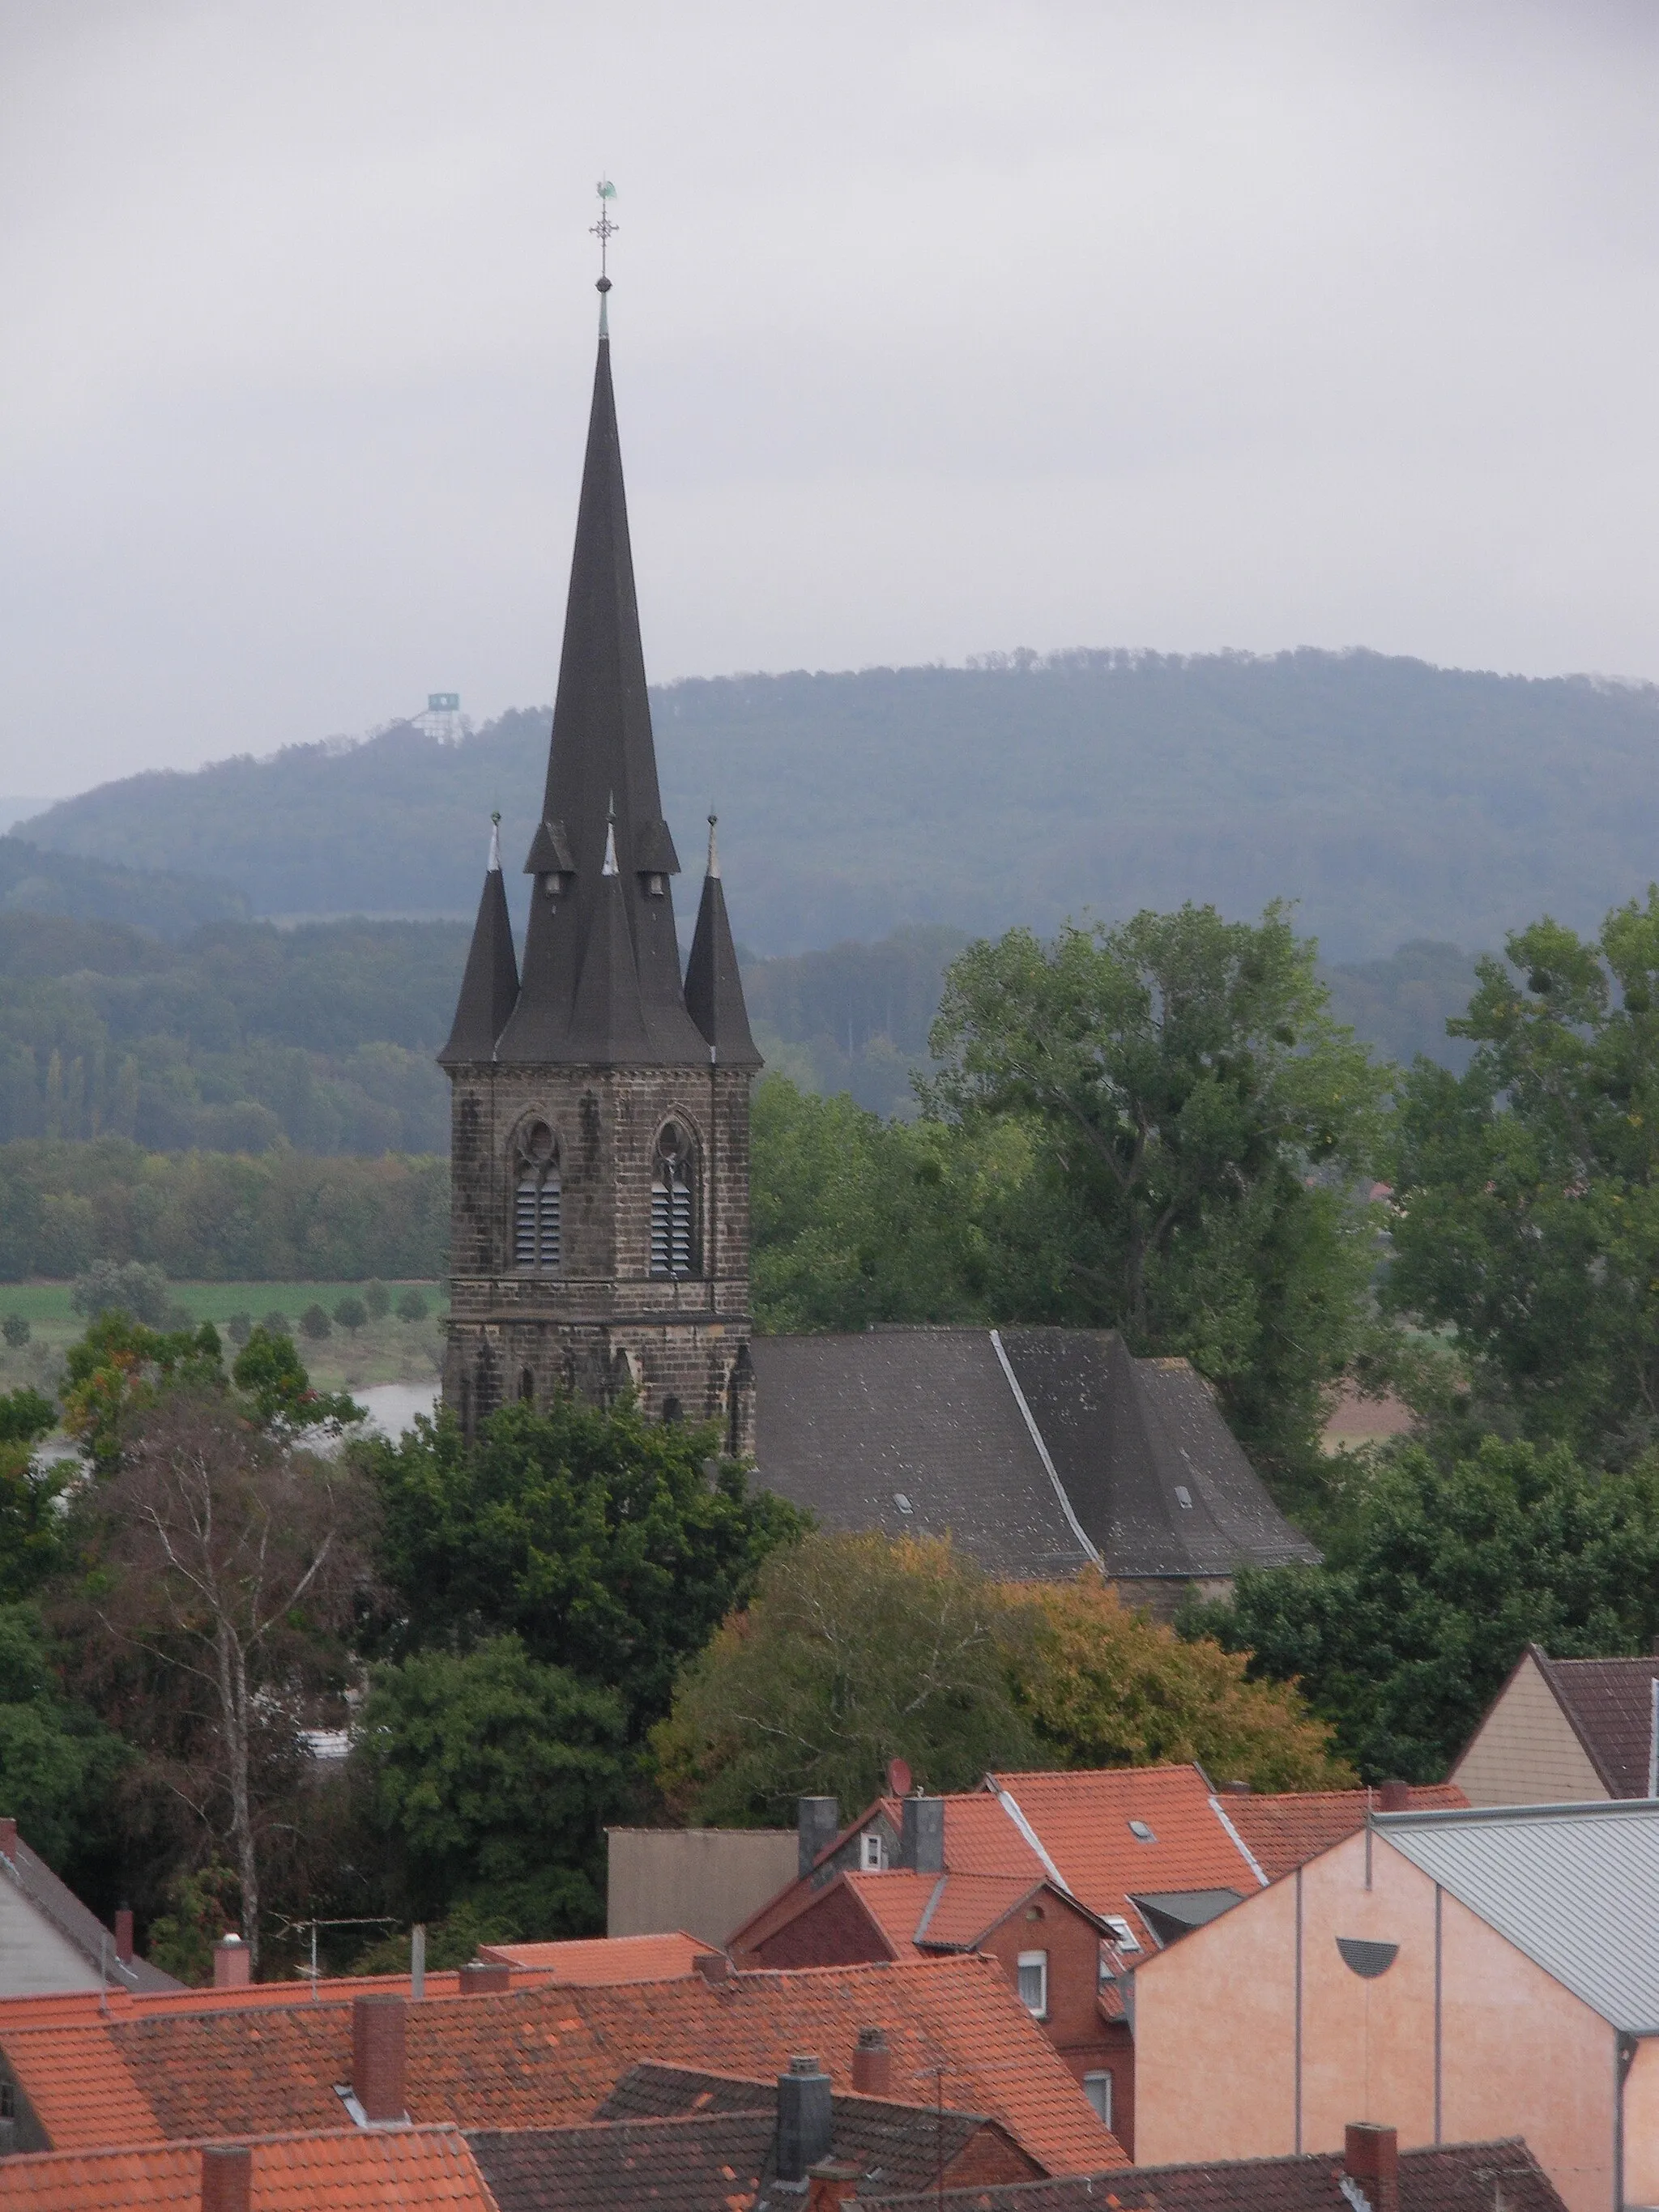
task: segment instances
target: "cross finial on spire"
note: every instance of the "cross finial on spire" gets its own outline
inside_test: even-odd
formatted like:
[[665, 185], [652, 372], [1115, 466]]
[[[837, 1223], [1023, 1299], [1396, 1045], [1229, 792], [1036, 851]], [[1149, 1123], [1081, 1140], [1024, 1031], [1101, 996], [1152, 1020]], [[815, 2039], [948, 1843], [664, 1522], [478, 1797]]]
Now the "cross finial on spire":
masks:
[[601, 873], [607, 878], [619, 875], [615, 839], [616, 817], [614, 796], [614, 792], [609, 797], [608, 810], [606, 849]]
[[600, 203], [599, 221], [590, 229], [599, 240], [601, 250], [601, 274], [596, 287], [601, 296], [600, 337], [608, 337], [608, 301], [606, 296], [611, 286], [608, 275], [608, 246], [611, 237], [616, 234], [619, 227], [610, 216], [610, 205], [616, 197], [616, 187], [608, 178], [602, 178], [595, 187]]
[[718, 878], [720, 874], [716, 841], [717, 816], [712, 811], [708, 817], [709, 833], [707, 868], [707, 876]]
[[498, 873], [501, 872], [501, 862], [500, 836], [501, 813], [497, 810], [491, 814], [492, 828], [488, 868], [489, 872]]

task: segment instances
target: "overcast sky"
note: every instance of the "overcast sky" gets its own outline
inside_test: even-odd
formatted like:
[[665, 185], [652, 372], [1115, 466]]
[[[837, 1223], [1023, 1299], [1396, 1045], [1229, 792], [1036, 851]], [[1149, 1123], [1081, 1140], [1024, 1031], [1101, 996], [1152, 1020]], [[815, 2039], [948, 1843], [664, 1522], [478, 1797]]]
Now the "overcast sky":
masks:
[[65, 793], [124, 772], [366, 729], [453, 687], [475, 718], [552, 696], [595, 323], [594, 180], [617, 180], [613, 344], [648, 662], [653, 676], [945, 659], [1021, 645], [1206, 648], [1363, 644], [1459, 665], [1659, 677], [1659, 9], [1649, 0], [1258, 6], [1247, 0], [629, 5], [629, 0], [0, 0], [0, 792]]

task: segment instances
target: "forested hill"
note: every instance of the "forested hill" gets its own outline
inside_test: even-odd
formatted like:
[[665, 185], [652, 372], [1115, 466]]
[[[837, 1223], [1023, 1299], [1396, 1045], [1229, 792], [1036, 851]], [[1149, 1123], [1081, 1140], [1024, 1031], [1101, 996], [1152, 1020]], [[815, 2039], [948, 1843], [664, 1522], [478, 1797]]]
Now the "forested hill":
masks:
[[[1301, 901], [1297, 921], [1334, 960], [1376, 957], [1408, 938], [1490, 945], [1544, 909], [1583, 927], [1659, 872], [1659, 689], [1449, 671], [1372, 653], [1299, 652], [1266, 658], [1101, 653], [994, 657], [993, 665], [688, 680], [653, 694], [665, 801], [690, 874], [696, 873], [703, 814], [717, 808], [734, 923], [758, 952], [787, 952], [924, 921], [977, 933], [1023, 921], [1043, 929], [1086, 908], [1108, 917], [1197, 898], [1243, 917], [1279, 896]], [[454, 746], [400, 726], [360, 744], [294, 746], [269, 759], [234, 758], [193, 774], [146, 774], [59, 804], [26, 826], [39, 844], [137, 867], [192, 870], [204, 854], [264, 914], [471, 914], [477, 898], [490, 810], [501, 808], [511, 866], [527, 848], [544, 772], [547, 709], [514, 711]]]

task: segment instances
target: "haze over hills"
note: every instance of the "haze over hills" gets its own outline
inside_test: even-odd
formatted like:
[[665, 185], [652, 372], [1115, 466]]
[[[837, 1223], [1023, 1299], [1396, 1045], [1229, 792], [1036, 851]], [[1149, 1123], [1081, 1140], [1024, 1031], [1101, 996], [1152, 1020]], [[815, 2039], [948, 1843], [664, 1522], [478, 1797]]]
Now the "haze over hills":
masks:
[[[1375, 960], [1410, 939], [1486, 945], [1544, 910], [1584, 927], [1659, 872], [1659, 688], [1437, 669], [1412, 659], [1306, 650], [1267, 657], [1103, 652], [994, 656], [974, 665], [734, 677], [677, 683], [653, 692], [665, 805], [689, 878], [699, 871], [703, 814], [716, 808], [735, 927], [757, 953], [791, 953], [921, 922], [974, 933], [1206, 900], [1242, 917], [1285, 896], [1331, 961]], [[143, 774], [58, 804], [21, 827], [36, 845], [100, 861], [225, 879], [259, 915], [470, 915], [476, 902], [490, 810], [500, 808], [515, 907], [545, 767], [548, 709], [517, 709], [453, 745], [402, 725], [362, 743], [293, 746], [265, 760], [235, 757], [197, 772]]]

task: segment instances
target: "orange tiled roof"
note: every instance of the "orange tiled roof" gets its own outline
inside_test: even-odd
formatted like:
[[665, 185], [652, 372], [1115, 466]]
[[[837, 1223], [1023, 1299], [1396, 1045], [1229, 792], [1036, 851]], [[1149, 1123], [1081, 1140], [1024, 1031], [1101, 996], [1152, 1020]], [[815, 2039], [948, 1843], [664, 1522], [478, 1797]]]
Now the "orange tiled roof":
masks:
[[480, 1948], [480, 1956], [487, 1960], [544, 1972], [556, 1984], [593, 1986], [674, 1978], [692, 1973], [697, 1956], [715, 1954], [718, 1948], [684, 1932], [576, 1941], [493, 1945]]
[[[393, 2208], [413, 2208], [415, 2212], [496, 2212], [463, 2136], [450, 2127], [391, 2131], [349, 2130], [325, 2135], [282, 2135], [251, 2142], [252, 2212], [393, 2212]], [[139, 2208], [195, 2208], [200, 2204], [201, 2144], [175, 2142], [103, 2150], [16, 2156], [0, 2160], [0, 2209], [46, 2212], [139, 2212]]]
[[[1279, 1879], [1363, 1826], [1368, 1808], [1381, 1809], [1376, 1792], [1360, 1790], [1341, 1792], [1225, 1796], [1222, 1806], [1270, 1882]], [[1409, 1810], [1465, 1807], [1468, 1802], [1462, 1790], [1453, 1784], [1413, 1786], [1409, 1792]]]
[[1053, 1886], [1019, 1876], [952, 1873], [947, 1875], [890, 1870], [848, 1873], [843, 1880], [893, 1948], [894, 1956], [922, 1955], [939, 1949], [971, 1949], [1038, 1889]]
[[[407, 2024], [408, 2104], [411, 2119], [484, 2128], [549, 2127], [585, 2119], [632, 2063], [642, 2059], [703, 2065], [763, 2078], [779, 2074], [794, 2052], [815, 2050], [833, 2077], [848, 2081], [859, 2029], [882, 2027], [893, 2052], [893, 2081], [904, 2084], [943, 2063], [947, 2101], [995, 2117], [1048, 2172], [1084, 2172], [1123, 2161], [1123, 2154], [992, 1960], [961, 1955], [896, 1964], [738, 1975], [716, 1986], [696, 1976], [668, 1982], [588, 1987], [549, 1985], [410, 2005]], [[329, 2129], [343, 2111], [334, 2087], [350, 2075], [351, 2010], [339, 2002], [158, 2015], [84, 2026], [0, 2030], [0, 2053], [58, 2149], [106, 2146], [113, 2133], [107, 2083], [126, 2078], [119, 2134], [128, 2141], [262, 2135], [283, 2128]], [[131, 2124], [134, 2099], [149, 2126]]]
[[[370, 1993], [411, 1994], [410, 1976], [322, 1978], [313, 1988], [309, 1980], [298, 1978], [230, 1988], [185, 1988], [166, 1992], [133, 1992], [112, 1989], [101, 1996], [96, 1990], [0, 1998], [0, 2033], [16, 2027], [127, 2020], [173, 2013], [284, 2008], [319, 2002], [337, 2002]], [[459, 1995], [459, 1978], [454, 1969], [426, 1973], [425, 1993], [431, 1997]], [[544, 1969], [513, 1967], [514, 1986], [554, 1978]]]

